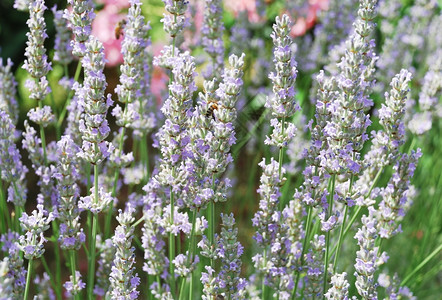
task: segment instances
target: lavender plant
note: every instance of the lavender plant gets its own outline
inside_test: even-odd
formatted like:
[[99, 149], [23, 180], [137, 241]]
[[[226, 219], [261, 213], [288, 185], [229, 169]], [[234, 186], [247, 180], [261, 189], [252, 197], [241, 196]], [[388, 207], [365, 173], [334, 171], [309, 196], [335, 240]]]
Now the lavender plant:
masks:
[[[423, 295], [417, 274], [432, 269], [429, 263], [440, 253], [442, 246], [433, 247], [427, 231], [410, 222], [417, 218], [414, 202], [421, 201], [422, 193], [436, 199], [440, 196], [440, 174], [421, 170], [427, 165], [441, 168], [439, 161], [431, 161], [430, 150], [439, 152], [441, 70], [440, 47], [440, 8], [435, 1], [416, 1], [397, 12], [402, 4], [396, 1], [361, 0], [357, 3], [330, 1], [328, 11], [322, 11], [315, 28], [302, 37], [293, 39], [294, 29], [308, 12], [308, 4], [257, 1], [247, 12], [232, 12], [218, 0], [206, 0], [205, 6], [180, 0], [164, 0], [166, 13], [160, 21], [169, 38], [159, 55], [154, 56], [149, 35], [158, 40], [160, 14], [138, 0], [129, 0], [122, 32], [122, 66], [112, 94], [106, 94], [113, 81], [106, 66], [105, 46], [91, 33], [96, 10], [91, 0], [68, 0], [68, 8], [46, 15], [45, 1], [15, 1], [14, 7], [29, 16], [23, 71], [15, 71], [21, 64], [8, 59], [0, 60], [0, 299], [75, 299], [223, 299], [416, 299], [415, 294]], [[170, 72], [166, 97], [154, 98], [156, 72]], [[46, 17], [54, 18], [55, 36], [54, 49], [47, 49]], [[392, 264], [403, 251], [420, 253], [407, 264]], [[426, 219], [434, 225], [438, 210], [434, 208]], [[403, 247], [413, 240], [422, 244], [421, 248]], [[182, 37], [202, 34], [183, 43]], [[240, 130], [245, 120], [250, 132]], [[70, 71], [78, 58], [73, 79]], [[289, 19], [288, 11], [300, 18]]]

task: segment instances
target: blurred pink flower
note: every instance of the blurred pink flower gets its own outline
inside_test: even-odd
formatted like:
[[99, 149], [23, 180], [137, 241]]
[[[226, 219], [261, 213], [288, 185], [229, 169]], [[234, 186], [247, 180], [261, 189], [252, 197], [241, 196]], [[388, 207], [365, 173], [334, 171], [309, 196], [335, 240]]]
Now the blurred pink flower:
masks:
[[[167, 87], [167, 85], [169, 78], [167, 74], [165, 72], [164, 68], [157, 66], [153, 66], [152, 76], [151, 81], [151, 91], [154, 96], [159, 106], [162, 102], [162, 96]], [[164, 46], [164, 45], [160, 43], [157, 43], [152, 46], [153, 53], [155, 57], [156, 56], [160, 54], [161, 50], [163, 50]]]
[[122, 36], [120, 39], [116, 39], [115, 34], [115, 29], [119, 21], [124, 20], [124, 15], [120, 13], [121, 9], [129, 6], [128, 0], [100, 0], [99, 2], [105, 4], [104, 8], [98, 12], [92, 26], [92, 34], [98, 38], [103, 43], [105, 56], [108, 61], [107, 66], [114, 66], [123, 63], [123, 57], [121, 53], [121, 48]]
[[307, 30], [311, 28], [315, 25], [317, 18], [318, 11], [323, 10], [327, 10], [328, 8], [329, 0], [309, 0], [308, 3], [307, 11], [305, 16], [301, 16], [297, 18], [295, 23], [292, 27], [291, 34], [293, 36], [301, 36], [305, 34]]
[[262, 21], [262, 20], [257, 11], [256, 2], [255, 0], [224, 0], [225, 8], [233, 12], [236, 17], [241, 11], [246, 11], [247, 13], [249, 22], [256, 23]]

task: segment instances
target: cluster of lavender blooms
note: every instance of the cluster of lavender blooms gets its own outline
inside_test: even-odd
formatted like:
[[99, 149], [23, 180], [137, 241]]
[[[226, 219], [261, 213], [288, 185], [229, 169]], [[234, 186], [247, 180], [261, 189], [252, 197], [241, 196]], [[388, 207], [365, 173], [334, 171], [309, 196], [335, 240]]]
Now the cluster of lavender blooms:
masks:
[[[400, 4], [381, 0], [381, 31], [388, 37], [383, 45], [384, 53], [377, 55], [374, 33], [378, 7], [377, 0], [359, 0], [359, 10], [352, 1], [330, 1], [330, 9], [323, 14], [313, 36], [303, 38], [305, 45], [295, 45], [290, 35], [292, 23], [288, 15], [277, 16], [269, 37], [253, 39], [252, 46], [244, 45], [253, 28], [250, 22], [238, 19], [232, 30], [232, 45], [224, 44], [223, 4], [218, 0], [205, 0], [201, 47], [211, 59], [202, 64], [194, 57], [196, 51], [186, 51], [180, 40], [190, 23], [186, 13], [190, 4], [183, 0], [163, 0], [167, 13], [161, 21], [171, 41], [152, 62], [148, 24], [142, 14], [142, 1], [130, 0], [122, 44], [123, 63], [115, 95], [106, 94], [105, 57], [102, 43], [91, 34], [94, 6], [92, 0], [68, 0], [69, 7], [63, 10], [52, 9], [56, 33], [53, 58], [50, 62], [43, 43], [47, 37], [44, 0], [16, 0], [14, 7], [29, 13], [25, 68], [31, 78], [26, 84], [31, 98], [39, 104], [28, 111], [23, 133], [16, 129], [19, 120], [16, 87], [11, 60], [0, 61], [0, 239], [2, 258], [0, 262], [0, 299], [22, 299], [37, 291], [35, 298], [62, 299], [62, 294], [71, 299], [102, 297], [113, 299], [237, 299], [355, 299], [354, 291], [363, 299], [377, 299], [383, 292], [388, 299], [413, 298], [413, 293], [394, 275], [380, 274], [389, 257], [383, 241], [401, 233], [403, 219], [411, 206], [416, 192], [411, 181], [422, 153], [420, 149], [405, 151], [407, 132], [422, 134], [432, 126], [414, 130], [407, 101], [410, 96], [417, 97], [421, 114], [434, 118], [439, 115], [442, 61], [439, 49], [441, 39], [419, 38], [423, 34], [434, 35], [441, 18], [431, 11], [437, 3], [417, 1], [411, 8], [411, 15], [400, 19], [395, 29], [389, 27], [396, 21], [385, 11]], [[234, 163], [241, 103], [253, 96], [265, 100], [260, 108], [271, 116], [256, 142], [268, 146], [258, 164], [262, 169], [257, 194], [259, 198], [251, 223], [255, 234], [243, 230], [243, 220], [236, 221], [233, 213], [224, 213], [232, 197], [231, 169]], [[66, 69], [76, 58], [78, 62], [75, 78], [70, 78], [68, 71], [60, 83], [67, 91], [65, 112], [44, 104], [51, 91], [47, 77], [52, 65], [59, 64]], [[161, 114], [156, 111], [150, 86], [152, 63], [169, 71], [168, 97], [162, 100]], [[298, 73], [295, 52], [303, 76], [315, 73], [310, 98], [302, 106], [314, 103], [314, 118], [308, 122], [301, 112], [296, 84]], [[415, 58], [427, 64], [419, 94], [408, 88], [414, 79], [411, 63]], [[426, 48], [419, 56], [399, 49], [406, 59], [394, 65], [387, 59], [395, 59], [392, 45], [400, 40], [416, 49]], [[367, 132], [374, 119], [372, 93], [384, 90], [389, 82], [390, 88], [375, 113], [380, 130]], [[261, 56], [252, 63], [257, 72], [250, 72], [243, 52], [252, 49]], [[38, 194], [28, 194], [27, 173], [36, 174]], [[253, 235], [254, 245], [245, 258], [243, 240]], [[147, 145], [150, 134], [159, 156], [152, 155]], [[20, 149], [25, 149], [32, 168], [30, 173]], [[46, 135], [54, 126], [57, 138], [49, 142]], [[35, 261], [40, 261], [46, 272], [36, 274]], [[421, 55], [434, 50], [432, 65]], [[46, 263], [45, 252], [54, 253], [54, 262]], [[293, 186], [293, 177], [302, 177], [300, 186]], [[351, 261], [339, 251], [352, 251]], [[273, 46], [272, 59], [266, 50], [271, 42]], [[422, 24], [405, 28], [412, 15], [412, 24]], [[385, 177], [385, 185], [378, 184], [381, 176]], [[87, 259], [87, 277], [82, 267]], [[99, 218], [99, 212], [106, 212], [106, 218]], [[113, 96], [121, 103], [114, 106]], [[39, 126], [38, 132], [28, 120]], [[61, 131], [65, 114], [66, 127]], [[345, 237], [353, 232], [354, 240]]]

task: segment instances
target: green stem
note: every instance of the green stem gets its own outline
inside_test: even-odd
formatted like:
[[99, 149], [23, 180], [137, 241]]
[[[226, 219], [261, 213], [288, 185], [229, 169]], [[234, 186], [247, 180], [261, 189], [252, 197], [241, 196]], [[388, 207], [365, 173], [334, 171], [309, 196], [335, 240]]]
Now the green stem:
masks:
[[[67, 112], [67, 107], [69, 106], [71, 98], [72, 98], [74, 94], [74, 90], [71, 89], [68, 94], [67, 99], [63, 108], [59, 116], [58, 120], [56, 124], [56, 130], [58, 134], [61, 134], [61, 128], [62, 124]], [[80, 74], [81, 68], [81, 60], [79, 60], [77, 66], [76, 71], [74, 77], [74, 82], [77, 82]], [[68, 74], [67, 69], [67, 67], [65, 67], [65, 73]], [[60, 138], [60, 135], [57, 137]]]
[[6, 232], [7, 228], [11, 228], [11, 221], [8, 207], [7, 205], [5, 196], [3, 190], [3, 183], [1, 179], [0, 180], [0, 207], [1, 209], [4, 213], [4, 218], [1, 219], [1, 223], [2, 227], [1, 228], [1, 232], [4, 233]]
[[[208, 237], [211, 247], [214, 247], [215, 226], [215, 205], [212, 199], [209, 201], [208, 208], [208, 215], [209, 237]], [[215, 176], [216, 175], [212, 174], [212, 190], [215, 191]], [[210, 260], [210, 264], [213, 269], [214, 267], [214, 260], [211, 256]]]
[[[279, 154], [279, 167], [278, 172], [280, 181], [282, 181], [282, 167], [284, 155], [284, 147], [280, 147]], [[282, 126], [281, 133], [282, 137], [284, 135], [285, 125], [285, 117], [283, 117], [282, 122]], [[284, 205], [282, 197], [280, 197], [279, 206], [281, 212], [284, 206]]]
[[[324, 294], [327, 290], [327, 281], [328, 271], [329, 255], [330, 235], [330, 231], [332, 230], [328, 230], [326, 234], [326, 249], [325, 256], [324, 269], [323, 290]], [[334, 200], [335, 186], [336, 176], [335, 174], [330, 178], [331, 182], [331, 190], [330, 195], [329, 206], [328, 217], [330, 217], [333, 212], [333, 204]]]
[[33, 268], [33, 264], [34, 260], [31, 258], [28, 263], [28, 267], [26, 279], [26, 285], [25, 287], [24, 298], [22, 299], [27, 300], [28, 298], [30, 285], [31, 283], [31, 275]]
[[[61, 294], [62, 293], [61, 288], [62, 287], [61, 282], [61, 266], [60, 251], [58, 242], [55, 242], [54, 249], [56, 268], [56, 274], [55, 278], [56, 284], [56, 288], [59, 294]], [[50, 224], [52, 225], [52, 229], [55, 237], [58, 237], [58, 226], [55, 220]]]
[[[91, 233], [89, 257], [88, 282], [88, 299], [93, 299], [93, 295], [94, 279], [95, 273], [96, 241], [98, 216], [94, 213], [92, 221], [92, 229]], [[96, 163], [94, 166], [94, 201], [97, 202], [99, 197], [98, 188], [98, 166]], [[97, 148], [97, 145], [94, 146]]]
[[[303, 245], [301, 255], [300, 266], [302, 267], [304, 263], [304, 257], [307, 246], [307, 245], [309, 238], [309, 233], [311, 226], [311, 222], [313, 211], [312, 206], [308, 206], [308, 212], [306, 224], [306, 232], [305, 230]], [[295, 285], [293, 290], [291, 299], [295, 299], [296, 295], [301, 272], [301, 270], [298, 270], [296, 276]]]
[[[194, 210], [194, 212], [192, 218], [192, 228], [191, 232], [190, 249], [190, 264], [188, 265], [192, 265], [196, 254], [196, 237], [195, 233], [196, 227], [196, 222], [197, 210]], [[191, 278], [190, 279], [190, 294], [189, 299], [193, 299], [193, 280], [194, 274], [193, 269], [190, 274]]]
[[15, 206], [15, 224], [16, 232], [21, 233], [21, 230], [19, 218], [21, 217], [23, 211], [23, 207], [19, 206]]
[[434, 257], [442, 250], [442, 244], [441, 244], [430, 254], [417, 266], [416, 266], [414, 270], [405, 277], [400, 284], [400, 286], [404, 286], [410, 279], [411, 278], [421, 269]]
[[[169, 267], [170, 283], [170, 287], [172, 295], [172, 298], [175, 299], [176, 295], [175, 280], [175, 276], [174, 265], [172, 261], [175, 259], [175, 237], [173, 233], [169, 231]], [[174, 194], [172, 190], [171, 189], [170, 196], [170, 224], [174, 224]]]
[[61, 300], [62, 298], [61, 292], [58, 288], [57, 290], [57, 286], [53, 279], [54, 278], [52, 274], [44, 257], [45, 256], [41, 256], [41, 258], [40, 258], [46, 273], [48, 274], [51, 285], [56, 294], [56, 298], [57, 300]]
[[346, 220], [348, 213], [348, 205], [345, 205], [345, 207], [343, 219], [340, 229], [339, 238], [336, 252], [334, 260], [333, 269], [334, 274], [336, 272], [337, 264], [338, 259], [340, 250], [342, 243], [344, 234], [344, 228]]
[[[265, 273], [263, 273], [263, 276], [261, 286], [261, 298], [262, 300], [266, 300], [267, 288], [265, 284]], [[266, 255], [267, 257], [267, 250], [266, 247], [263, 251], [263, 255], [264, 265], [265, 267], [267, 263]]]
[[[111, 222], [113, 211], [113, 205], [114, 207], [113, 201], [113, 199], [109, 205], [105, 221], [105, 237], [109, 237], [110, 232]], [[120, 168], [116, 167], [114, 175], [114, 180], [112, 190], [112, 198], [116, 197], [116, 190], [118, 182], [118, 180], [120, 172]], [[121, 156], [123, 148], [124, 138], [126, 128], [122, 126], [122, 131], [119, 143], [118, 156], [119, 157]], [[124, 114], [126, 113], [127, 109], [127, 102], [124, 110]]]
[[[47, 165], [47, 159], [46, 146], [46, 142], [44, 128], [41, 124], [40, 126], [40, 135], [42, 147], [43, 148], [43, 152], [44, 164]], [[42, 101], [38, 101], [40, 110], [41, 109], [43, 108], [43, 104]]]
[[162, 292], [162, 290], [160, 276], [158, 275], [156, 275], [156, 279], [158, 286], [160, 295]]
[[[76, 277], [76, 267], [75, 258], [75, 254], [74, 250], [70, 250], [69, 252], [70, 256], [70, 264], [72, 277], [72, 281], [75, 286], [77, 280]], [[78, 298], [78, 294], [75, 294], [74, 297], [75, 300], [79, 299]]]

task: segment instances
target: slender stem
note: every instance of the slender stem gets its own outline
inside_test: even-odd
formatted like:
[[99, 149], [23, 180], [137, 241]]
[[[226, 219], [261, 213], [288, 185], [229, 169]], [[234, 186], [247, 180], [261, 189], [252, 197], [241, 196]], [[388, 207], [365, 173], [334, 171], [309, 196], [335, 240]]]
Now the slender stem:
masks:
[[[306, 225], [306, 231], [305, 231], [303, 244], [301, 256], [300, 265], [302, 269], [302, 267], [304, 263], [304, 257], [307, 246], [307, 245], [309, 238], [309, 233], [311, 226], [311, 222], [313, 211], [312, 206], [308, 206], [308, 211]], [[295, 299], [297, 291], [299, 281], [301, 272], [299, 269], [296, 275], [295, 285], [292, 294], [292, 299]]]
[[404, 278], [400, 284], [400, 286], [404, 286], [410, 279], [411, 278], [421, 269], [435, 256], [442, 250], [442, 244], [441, 244], [422, 261], [419, 265], [415, 267], [415, 269]]
[[334, 274], [336, 272], [337, 264], [338, 259], [340, 250], [342, 244], [344, 233], [344, 228], [346, 220], [348, 213], [348, 205], [345, 205], [345, 207], [343, 219], [340, 229], [339, 238], [336, 252], [334, 260], [333, 269]]
[[[196, 254], [196, 234], [195, 236], [196, 222], [197, 210], [194, 210], [192, 218], [192, 228], [191, 232], [190, 249], [190, 264], [188, 265], [192, 265]], [[193, 299], [193, 280], [194, 274], [193, 269], [190, 275], [190, 294], [189, 299]]]
[[[175, 237], [173, 233], [169, 231], [169, 264], [170, 286], [173, 299], [175, 299], [176, 295], [175, 290], [176, 292], [175, 285], [175, 274], [173, 261], [175, 257]], [[170, 196], [170, 224], [172, 225], [174, 222], [174, 194], [172, 190], [171, 189]]]
[[[215, 204], [212, 199], [211, 199], [208, 205], [208, 212], [209, 238], [209, 242], [212, 248], [213, 246], [214, 248], [215, 225]], [[215, 191], [215, 176], [216, 175], [212, 174], [212, 190]], [[214, 267], [214, 260], [211, 256], [210, 260], [210, 264], [213, 269]]]
[[160, 276], [158, 275], [156, 275], [156, 279], [158, 286], [160, 295], [162, 292], [162, 290]]
[[[74, 285], [75, 285], [77, 281], [76, 276], [76, 267], [75, 258], [75, 254], [74, 250], [70, 250], [69, 252], [70, 258], [70, 264], [72, 277], [72, 281]], [[75, 294], [74, 297], [75, 300], [78, 299], [78, 294]]]
[[[93, 299], [93, 291], [95, 271], [96, 243], [98, 216], [95, 214], [93, 214], [92, 225], [92, 229], [91, 233], [89, 257], [88, 282], [88, 299]], [[94, 201], [98, 201], [99, 196], [98, 195], [98, 165], [94, 163]], [[97, 145], [94, 146], [97, 147]]]
[[61, 300], [62, 298], [61, 292], [58, 288], [57, 290], [57, 286], [53, 278], [54, 278], [52, 274], [46, 261], [44, 256], [40, 256], [42, 257], [40, 258], [46, 273], [48, 274], [51, 285], [56, 294], [56, 298], [57, 300]]
[[[2, 233], [5, 233], [7, 228], [11, 228], [11, 222], [9, 210], [7, 205], [5, 195], [3, 191], [3, 183], [1, 179], [0, 180], [0, 205], [1, 209], [4, 213], [4, 219], [3, 217], [1, 221], [2, 227]], [[6, 222], [3, 221], [6, 220]]]
[[[265, 284], [265, 273], [263, 273], [263, 276], [261, 286], [261, 298], [262, 300], [266, 300], [267, 288]], [[264, 266], [268, 265], [267, 264], [267, 258], [266, 260], [267, 254], [267, 250], [268, 249], [264, 248], [263, 253]]]
[[[56, 274], [55, 278], [56, 284], [56, 288], [61, 295], [61, 286], [62, 288], [61, 281], [61, 263], [60, 254], [59, 243], [55, 242], [54, 249], [56, 268]], [[58, 237], [58, 226], [55, 220], [51, 222], [52, 228], [54, 235], [54, 237]]]
[[30, 285], [31, 283], [31, 275], [33, 268], [33, 264], [34, 260], [31, 258], [28, 263], [28, 267], [26, 279], [26, 285], [25, 287], [24, 298], [22, 299], [27, 300], [28, 298]]
[[[330, 231], [332, 230], [328, 230], [326, 234], [326, 250], [325, 255], [324, 270], [323, 289], [323, 293], [325, 293], [327, 289], [327, 281], [328, 271], [329, 255], [330, 235]], [[335, 187], [336, 176], [335, 174], [330, 178], [331, 180], [331, 189], [329, 202], [329, 206], [328, 217], [332, 216], [333, 210], [333, 203], [334, 199]]]
[[[56, 130], [59, 135], [61, 132], [61, 130], [60, 130], [67, 112], [67, 107], [69, 106], [71, 98], [72, 98], [74, 94], [74, 90], [71, 89], [68, 94], [67, 99], [63, 108], [59, 116], [56, 126]], [[79, 60], [77, 66], [76, 71], [74, 77], [74, 82], [77, 82], [80, 74], [81, 68], [81, 60]], [[67, 66], [65, 69], [66, 76], [68, 74], [67, 71]], [[60, 136], [57, 137], [60, 138]]]
[[[284, 155], [284, 147], [280, 147], [279, 154], [279, 168], [278, 172], [279, 176], [279, 179], [282, 180], [282, 167]], [[282, 120], [282, 126], [281, 133], [282, 137], [284, 135], [285, 125], [285, 117], [283, 117]], [[279, 208], [282, 212], [282, 210], [284, 206], [283, 200], [281, 195], [279, 203]]]
[[[113, 211], [113, 199], [109, 205], [105, 221], [105, 237], [109, 237], [110, 232], [111, 222]], [[114, 181], [112, 189], [112, 197], [116, 197], [116, 190], [118, 182], [118, 180], [120, 172], [120, 168], [118, 166], [115, 168], [114, 177]], [[120, 157], [122, 153], [124, 140], [125, 132], [126, 128], [122, 127], [121, 137], [120, 137], [118, 153], [118, 157]], [[127, 108], [127, 102], [124, 110], [124, 114], [126, 114]]]
[[[47, 165], [47, 159], [46, 146], [46, 142], [44, 128], [41, 124], [40, 126], [40, 134], [41, 142], [43, 150], [43, 152], [44, 164]], [[39, 108], [43, 109], [43, 105], [42, 101], [39, 101]]]

